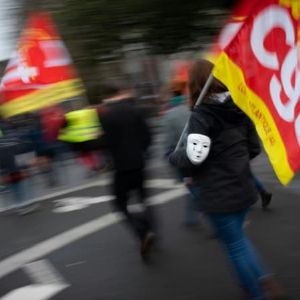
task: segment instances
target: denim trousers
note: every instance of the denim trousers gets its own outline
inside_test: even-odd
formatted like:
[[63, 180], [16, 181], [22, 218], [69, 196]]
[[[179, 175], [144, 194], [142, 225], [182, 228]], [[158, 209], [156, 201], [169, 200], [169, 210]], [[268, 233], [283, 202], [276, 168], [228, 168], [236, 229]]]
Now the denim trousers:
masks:
[[229, 258], [232, 267], [242, 288], [248, 292], [252, 299], [259, 300], [264, 298], [264, 295], [260, 285], [260, 280], [270, 275], [270, 274], [257, 253], [252, 244], [246, 236], [244, 231], [243, 226], [248, 209], [244, 209], [233, 213], [209, 213], [208, 216], [216, 232], [221, 243], [224, 247], [226, 253]]
[[25, 185], [23, 180], [21, 180], [10, 184], [10, 186], [12, 193], [14, 204], [15, 204], [17, 208], [19, 208], [25, 205], [25, 197], [24, 193], [25, 189]]
[[31, 177], [27, 177], [18, 181], [10, 183], [9, 186], [10, 191], [11, 189], [11, 195], [13, 203], [16, 208], [21, 208], [31, 203], [32, 198], [35, 196], [34, 190], [33, 185], [34, 187], [34, 182], [33, 182]]
[[[186, 187], [189, 192], [190, 193], [186, 196], [185, 209], [185, 223], [189, 225], [193, 225], [198, 223], [199, 219], [199, 204], [198, 206], [199, 198], [199, 194], [198, 189], [195, 185], [191, 184], [185, 184]], [[176, 176], [179, 181], [180, 182], [184, 182], [184, 175], [177, 169], [175, 169]]]
[[254, 181], [255, 185], [256, 188], [259, 193], [261, 193], [265, 192], [265, 189], [262, 183], [256, 176], [252, 174], [252, 177]]
[[199, 220], [199, 213], [198, 200], [199, 202], [197, 191], [194, 187], [193, 185], [186, 185], [187, 190], [188, 188], [189, 193], [187, 196], [185, 207], [185, 222], [188, 224], [197, 224]]

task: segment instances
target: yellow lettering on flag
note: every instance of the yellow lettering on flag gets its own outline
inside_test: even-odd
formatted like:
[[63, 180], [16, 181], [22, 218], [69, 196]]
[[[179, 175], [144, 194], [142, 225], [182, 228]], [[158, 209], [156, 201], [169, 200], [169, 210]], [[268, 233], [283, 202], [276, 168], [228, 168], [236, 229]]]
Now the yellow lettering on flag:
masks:
[[224, 51], [220, 56], [213, 71], [213, 75], [227, 86], [231, 93], [232, 98], [237, 105], [249, 116], [255, 125], [258, 133], [263, 142], [264, 147], [269, 157], [275, 172], [282, 184], [287, 185], [294, 175], [294, 173], [290, 166], [285, 146], [272, 116], [263, 100], [248, 87], [245, 83], [242, 70], [229, 58]]

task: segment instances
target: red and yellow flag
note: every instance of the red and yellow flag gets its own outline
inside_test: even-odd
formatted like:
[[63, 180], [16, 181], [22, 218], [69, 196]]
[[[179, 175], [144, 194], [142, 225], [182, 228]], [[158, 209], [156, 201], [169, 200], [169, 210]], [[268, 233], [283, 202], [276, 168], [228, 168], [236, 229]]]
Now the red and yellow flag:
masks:
[[273, 167], [279, 179], [284, 185], [288, 184], [300, 167], [300, 67], [299, 62], [300, 20], [300, 0], [258, 0], [243, 25], [230, 43], [223, 51], [216, 62], [213, 75], [220, 80], [228, 87], [235, 102], [254, 122]]
[[17, 48], [9, 62], [2, 79], [0, 89], [1, 105], [0, 109], [3, 116], [8, 117], [23, 113], [40, 109], [79, 95], [83, 93], [81, 82], [77, 75], [72, 63], [71, 59], [50, 17], [47, 13], [34, 13], [29, 19], [25, 28], [21, 35]]

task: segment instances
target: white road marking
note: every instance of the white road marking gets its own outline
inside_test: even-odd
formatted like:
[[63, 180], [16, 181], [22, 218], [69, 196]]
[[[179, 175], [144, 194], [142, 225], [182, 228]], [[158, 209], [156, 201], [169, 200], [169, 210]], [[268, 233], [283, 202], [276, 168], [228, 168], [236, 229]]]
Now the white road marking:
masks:
[[189, 193], [185, 187], [181, 186], [181, 187], [176, 189], [170, 190], [160, 194], [158, 194], [148, 198], [147, 201], [149, 201], [149, 204], [152, 205], [160, 205], [168, 202], [174, 199]]
[[36, 284], [63, 284], [67, 285], [64, 279], [53, 266], [49, 261], [44, 259], [44, 260], [35, 261], [30, 263], [25, 264], [23, 267], [24, 272], [28, 275], [32, 282]]
[[[38, 198], [33, 199], [33, 201], [38, 201], [47, 200], [50, 198], [52, 198], [65, 195], [66, 194], [78, 191], [89, 188], [102, 186], [106, 186], [110, 184], [112, 180], [105, 178], [107, 179], [98, 180], [85, 184], [79, 185], [79, 186], [52, 193], [46, 195]], [[146, 184], [145, 182], [146, 187], [151, 188], [169, 189], [172, 188], [182, 187], [182, 184], [180, 184], [176, 183], [176, 180], [172, 179], [166, 179], [162, 178], [164, 179], [152, 179], [146, 180]]]
[[[118, 213], [108, 213], [108, 214], [73, 228], [48, 239], [5, 259], [0, 262], [0, 278], [1, 278], [18, 269], [30, 262], [36, 260], [87, 236], [97, 232], [109, 226], [117, 223], [123, 219], [122, 215]], [[165, 203], [188, 193], [185, 188], [179, 188], [175, 190], [162, 193], [149, 198], [150, 203], [157, 205]]]
[[[56, 213], [66, 213], [70, 212], [84, 209], [94, 204], [102, 203], [107, 202], [113, 200], [114, 196], [110, 195], [105, 195], [97, 197], [70, 197], [62, 199], [55, 200], [55, 206], [52, 211]], [[165, 200], [176, 196], [178, 192], [177, 189], [174, 189], [164, 193], [165, 197], [161, 197], [161, 194], [153, 196], [147, 201], [149, 205], [154, 205], [163, 204]], [[137, 204], [128, 205], [129, 211], [134, 212], [139, 212], [143, 211], [143, 206], [137, 203]]]
[[10, 292], [0, 299], [1, 300], [21, 300], [25, 299], [36, 300], [45, 300], [49, 299], [69, 286], [62, 277], [55, 269], [47, 260], [40, 260], [24, 265], [23, 269], [28, 276], [34, 284], [29, 285], [24, 287], [18, 288]]
[[34, 300], [45, 300], [49, 299], [54, 296], [65, 288], [65, 287], [58, 284], [51, 284], [47, 285], [30, 285], [16, 289], [10, 292], [4, 296], [0, 298], [0, 300], [23, 300], [27, 299]]
[[52, 211], [56, 213], [65, 213], [80, 210], [88, 207], [94, 204], [102, 203], [110, 201], [114, 198], [112, 195], [102, 195], [104, 196], [94, 197], [70, 197], [62, 199], [55, 200], [55, 207]]
[[[71, 193], [90, 188], [95, 187], [107, 186], [112, 181], [108, 178], [107, 178], [100, 180], [96, 180], [92, 182], [85, 184], [80, 185], [72, 188], [64, 189], [64, 190], [51, 193], [45, 195], [37, 198], [33, 198], [30, 202], [37, 202], [42, 201], [61, 196]], [[145, 186], [148, 188], [169, 189], [174, 188], [182, 187], [182, 184], [178, 184], [175, 179], [169, 179], [164, 178], [160, 179], [152, 179], [146, 180]], [[13, 206], [10, 206], [6, 207], [0, 207], [0, 212], [3, 212], [14, 208]]]
[[63, 199], [55, 200], [55, 206], [53, 210], [51, 210], [55, 213], [65, 213], [80, 210], [88, 207], [91, 205], [88, 200], [90, 198], [84, 197], [75, 197], [73, 198], [69, 197]]

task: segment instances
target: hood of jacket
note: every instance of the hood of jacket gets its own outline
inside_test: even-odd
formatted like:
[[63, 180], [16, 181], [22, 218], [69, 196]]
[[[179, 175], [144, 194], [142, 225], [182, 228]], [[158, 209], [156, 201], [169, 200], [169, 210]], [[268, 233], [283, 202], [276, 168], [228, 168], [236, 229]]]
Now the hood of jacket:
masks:
[[195, 112], [204, 112], [212, 115], [218, 119], [222, 119], [224, 121], [229, 124], [238, 124], [242, 122], [247, 118], [245, 114], [236, 106], [228, 92], [216, 95], [214, 95], [204, 100], [206, 101], [197, 106], [192, 110]]

